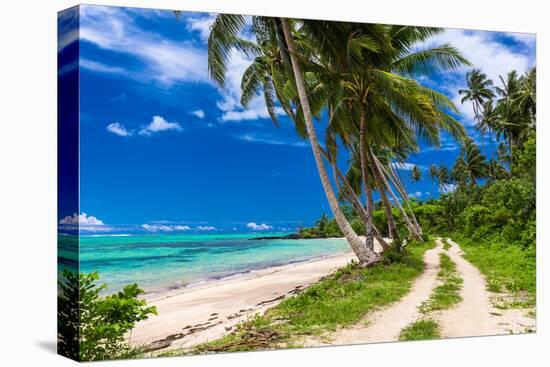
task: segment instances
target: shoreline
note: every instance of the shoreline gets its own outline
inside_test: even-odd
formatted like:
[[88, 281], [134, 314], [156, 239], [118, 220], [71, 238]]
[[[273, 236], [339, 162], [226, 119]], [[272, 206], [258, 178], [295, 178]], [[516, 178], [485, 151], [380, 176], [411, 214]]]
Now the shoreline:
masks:
[[297, 293], [318, 280], [350, 262], [355, 256], [351, 250], [301, 261], [250, 271], [241, 275], [234, 275], [198, 284], [192, 287], [184, 287], [176, 292], [166, 292], [147, 299], [149, 305], [157, 306], [158, 316], [152, 316], [147, 320], [138, 323], [129, 338], [130, 345], [145, 346], [150, 351], [165, 351], [175, 348], [191, 347], [200, 343], [215, 339], [231, 331], [236, 324], [257, 313], [261, 314], [284, 299]]
[[[173, 282], [169, 282], [156, 285], [152, 290], [149, 290], [141, 297], [149, 302], [153, 302], [191, 292], [214, 287], [227, 282], [246, 280], [253, 278], [259, 277], [276, 272], [284, 270], [286, 268], [330, 258], [337, 257], [347, 254], [353, 254], [352, 250], [323, 255], [319, 255], [303, 259], [290, 261], [247, 270], [233, 272], [223, 276], [207, 278], [175, 287]], [[330, 238], [333, 239], [340, 239], [338, 238]]]

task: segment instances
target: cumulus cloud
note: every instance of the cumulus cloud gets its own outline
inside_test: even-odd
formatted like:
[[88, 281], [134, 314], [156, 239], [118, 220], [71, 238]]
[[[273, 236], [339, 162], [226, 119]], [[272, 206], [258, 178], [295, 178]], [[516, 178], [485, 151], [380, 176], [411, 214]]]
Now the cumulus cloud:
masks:
[[88, 63], [87, 68], [93, 71], [106, 72], [147, 82], [154, 80], [165, 86], [169, 86], [177, 82], [192, 82], [201, 81], [208, 82], [206, 51], [191, 44], [193, 43], [170, 40], [153, 31], [143, 29], [138, 26], [135, 21], [136, 14], [128, 9], [100, 6], [81, 5], [80, 10], [80, 39], [105, 50], [128, 55], [133, 57], [140, 61], [140, 66], [131, 71], [124, 70], [118, 65], [104, 65]]
[[457, 185], [453, 184], [446, 184], [439, 188], [439, 190], [441, 194], [445, 194], [450, 193], [455, 191], [457, 187]]
[[262, 231], [263, 230], [268, 230], [273, 229], [273, 227], [264, 223], [258, 224], [254, 222], [251, 222], [246, 225], [249, 229]]
[[200, 119], [203, 119], [205, 116], [205, 114], [203, 110], [196, 110], [189, 113], [195, 116]]
[[152, 232], [164, 232], [183, 231], [187, 231], [191, 229], [189, 226], [185, 225], [166, 225], [146, 224], [142, 224], [141, 227], [142, 228], [147, 231]]
[[[256, 95], [245, 109], [240, 103], [241, 93], [241, 82], [242, 76], [252, 61], [241, 52], [236, 50], [232, 50], [230, 56], [230, 63], [227, 70], [225, 84], [225, 88], [221, 91], [222, 99], [218, 101], [217, 106], [222, 112], [221, 120], [224, 122], [249, 120], [266, 119], [270, 118], [264, 99], [260, 93]], [[276, 107], [276, 113], [280, 115], [284, 114], [283, 108]]]
[[80, 214], [75, 213], [71, 216], [67, 216], [60, 220], [58, 224], [67, 225], [73, 225], [96, 226], [104, 226], [104, 222], [94, 216], [89, 216], [84, 212]]
[[210, 29], [216, 18], [216, 14], [212, 13], [205, 16], [196, 16], [190, 17], [187, 21], [187, 30], [194, 31], [198, 32], [202, 41], [205, 42], [208, 40], [210, 33]]
[[139, 132], [140, 135], [150, 136], [154, 133], [172, 130], [179, 131], [183, 130], [180, 124], [176, 122], [168, 122], [162, 117], [157, 115], [153, 117], [151, 123], [142, 128]]
[[420, 198], [423, 196], [423, 193], [419, 191], [414, 192], [408, 194], [409, 197]]
[[108, 125], [107, 124], [106, 130], [116, 135], [121, 136], [130, 136], [134, 133], [133, 132], [128, 130], [121, 124], [117, 122], [115, 122]]
[[197, 226], [196, 229], [202, 231], [212, 231], [217, 230], [217, 228], [213, 226]]
[[395, 169], [402, 170], [411, 170], [413, 167], [418, 166], [421, 170], [423, 167], [423, 166], [412, 163], [406, 162], [393, 162], [389, 164]]

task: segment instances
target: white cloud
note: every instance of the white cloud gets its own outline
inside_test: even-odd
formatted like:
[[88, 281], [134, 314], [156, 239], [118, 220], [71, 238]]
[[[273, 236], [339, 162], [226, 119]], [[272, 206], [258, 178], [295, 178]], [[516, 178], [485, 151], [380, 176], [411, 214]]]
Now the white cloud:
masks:
[[79, 64], [81, 68], [86, 69], [97, 72], [104, 73], [113, 74], [126, 75], [130, 75], [124, 68], [120, 67], [107, 65], [102, 63], [86, 59], [81, 59]]
[[89, 42], [103, 49], [118, 53], [130, 55], [138, 59], [142, 65], [133, 72], [125, 71], [117, 74], [117, 66], [109, 65], [111, 69], [107, 69], [106, 66], [93, 68], [93, 64], [88, 64], [88, 68], [95, 71], [112, 73], [145, 81], [156, 81], [164, 85], [169, 86], [177, 82], [185, 82], [208, 81], [206, 51], [195, 46], [188, 42], [169, 40], [152, 31], [141, 29], [135, 24], [130, 12], [120, 8], [100, 6], [81, 5], [80, 36], [82, 41]]
[[450, 193], [455, 191], [457, 187], [457, 185], [453, 184], [446, 184], [442, 186], [439, 190], [441, 194], [445, 194]]
[[403, 170], [410, 170], [414, 167], [417, 166], [421, 169], [423, 169], [423, 166], [412, 163], [406, 162], [391, 162], [390, 164], [394, 169]]
[[210, 28], [214, 22], [217, 14], [212, 13], [205, 16], [196, 17], [192, 17], [187, 20], [187, 29], [193, 31], [197, 31], [199, 34], [202, 41], [205, 42], [208, 40], [210, 33]]
[[408, 195], [409, 197], [420, 198], [422, 197], [423, 193], [419, 191], [415, 191], [417, 192], [408, 193]]
[[213, 226], [197, 226], [196, 229], [202, 231], [212, 231], [217, 230], [217, 228]]
[[58, 14], [58, 25], [59, 29], [58, 46], [58, 52], [61, 52], [65, 48], [74, 42], [78, 40], [78, 24], [79, 14], [78, 7], [73, 7], [63, 11]]
[[93, 216], [89, 216], [84, 212], [79, 215], [75, 213], [71, 216], [67, 216], [60, 220], [58, 224], [69, 225], [73, 225], [96, 226], [102, 226], [104, 225], [103, 221]]
[[258, 231], [264, 230], [268, 230], [273, 229], [273, 227], [264, 223], [260, 224], [256, 224], [255, 222], [251, 222], [247, 224], [247, 228], [254, 230], [260, 230]]
[[536, 34], [530, 33], [526, 33], [510, 32], [505, 34], [516, 41], [521, 43], [530, 48], [534, 48], [536, 44]]
[[145, 230], [151, 232], [164, 232], [183, 231], [187, 231], [191, 229], [189, 226], [185, 225], [162, 225], [142, 224], [141, 227]]
[[288, 145], [298, 147], [308, 147], [311, 145], [306, 141], [287, 141], [279, 139], [275, 139], [267, 137], [268, 138], [261, 137], [254, 134], [247, 134], [237, 135], [236, 138], [240, 140], [252, 143], [257, 143], [273, 145]]
[[499, 81], [498, 76], [501, 75], [505, 76], [510, 70], [516, 70], [520, 75], [534, 65], [535, 59], [531, 53], [503, 43], [499, 41], [498, 36], [508, 36], [524, 43], [532, 43], [532, 35], [482, 31], [474, 31], [455, 29], [450, 29], [443, 33], [431, 38], [426, 42], [418, 46], [418, 48], [434, 47], [445, 43], [449, 43], [460, 50], [465, 57], [474, 65], [465, 66], [458, 70], [443, 74], [443, 83], [438, 83], [440, 88], [447, 92], [463, 117], [463, 122], [468, 125], [473, 125], [474, 113], [470, 102], [461, 103], [461, 97], [457, 91], [466, 87], [465, 73], [473, 68], [481, 69], [497, 85]]
[[205, 114], [203, 110], [196, 110], [189, 113], [201, 119], [203, 119], [205, 116]]
[[[241, 93], [241, 82], [242, 76], [252, 61], [239, 51], [232, 50], [230, 56], [230, 62], [227, 69], [225, 84], [225, 88], [220, 91], [222, 95], [222, 99], [218, 101], [217, 106], [222, 112], [221, 120], [225, 122], [234, 121], [266, 119], [270, 118], [263, 96], [259, 93], [252, 100], [245, 109], [240, 103]], [[285, 114], [281, 107], [276, 107], [276, 113], [280, 115]]]
[[128, 130], [121, 124], [117, 122], [115, 122], [108, 125], [107, 124], [106, 130], [110, 132], [119, 136], [130, 136], [134, 133], [133, 132]]
[[180, 124], [176, 122], [167, 122], [163, 117], [156, 115], [151, 122], [151, 123], [142, 128], [139, 132], [140, 135], [150, 136], [151, 134], [159, 132], [172, 130], [179, 131], [183, 130]]

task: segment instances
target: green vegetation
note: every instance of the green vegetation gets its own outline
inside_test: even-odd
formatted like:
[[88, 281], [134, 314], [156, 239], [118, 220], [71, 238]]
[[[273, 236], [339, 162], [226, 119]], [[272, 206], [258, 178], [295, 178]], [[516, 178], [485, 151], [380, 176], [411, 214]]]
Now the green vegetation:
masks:
[[463, 280], [458, 275], [456, 271], [456, 266], [449, 257], [449, 256], [441, 252], [440, 257], [440, 270], [438, 274], [438, 280], [442, 283], [436, 287], [428, 300], [422, 303], [419, 308], [422, 313], [428, 313], [432, 311], [449, 309], [459, 303], [462, 299], [459, 293]]
[[77, 275], [65, 269], [63, 279], [59, 283], [58, 308], [58, 347], [59, 353], [75, 360], [86, 361], [129, 358], [139, 355], [140, 351], [129, 346], [125, 341], [126, 334], [131, 331], [137, 322], [147, 319], [149, 314], [156, 314], [156, 307], [147, 307], [146, 301], [136, 298], [145, 292], [135, 284], [126, 286], [121, 292], [104, 297], [99, 296], [100, 291], [105, 289], [106, 285], [97, 285], [96, 282], [99, 278], [98, 273], [83, 274]]
[[406, 341], [421, 340], [425, 340], [438, 339], [441, 337], [438, 323], [433, 320], [419, 320], [409, 325], [400, 332], [399, 340]]
[[[239, 324], [235, 330], [222, 338], [197, 346], [191, 353], [198, 353], [240, 351], [300, 346], [304, 336], [311, 335], [321, 336], [327, 332], [356, 323], [367, 313], [399, 299], [409, 291], [414, 278], [423, 272], [424, 266], [422, 258], [425, 251], [434, 247], [434, 240], [424, 242], [414, 242], [407, 246], [408, 252], [397, 260], [391, 261], [383, 261], [373, 267], [363, 268], [354, 263], [342, 268], [319, 282], [307, 288], [304, 292], [283, 301], [278, 305], [268, 310], [264, 315], [255, 317]], [[169, 355], [190, 353], [190, 352], [176, 352]]]
[[441, 241], [443, 241], [443, 249], [447, 251], [451, 248], [451, 245], [448, 239], [446, 238], [445, 238]]

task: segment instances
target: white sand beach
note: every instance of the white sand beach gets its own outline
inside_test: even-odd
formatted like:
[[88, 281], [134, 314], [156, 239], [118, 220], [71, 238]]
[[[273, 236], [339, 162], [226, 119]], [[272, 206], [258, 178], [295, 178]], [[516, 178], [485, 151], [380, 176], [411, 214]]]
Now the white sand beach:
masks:
[[151, 349], [164, 350], [180, 347], [187, 347], [218, 338], [228, 331], [239, 322], [257, 313], [261, 313], [316, 281], [350, 262], [355, 257], [351, 251], [297, 263], [263, 269], [235, 277], [209, 282], [199, 286], [183, 289], [180, 293], [161, 296], [149, 300], [149, 304], [157, 307], [158, 316], [152, 315], [149, 319], [138, 324], [129, 337], [130, 344], [137, 346], [148, 345]]

